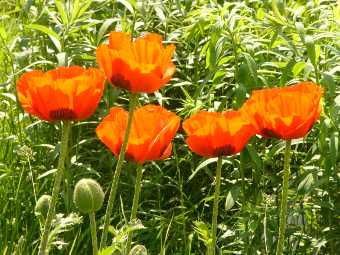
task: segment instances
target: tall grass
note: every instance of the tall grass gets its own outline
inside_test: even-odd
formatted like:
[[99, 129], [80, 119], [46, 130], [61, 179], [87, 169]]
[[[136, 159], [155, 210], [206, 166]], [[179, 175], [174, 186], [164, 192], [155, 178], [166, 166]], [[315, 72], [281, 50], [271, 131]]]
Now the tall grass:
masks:
[[[147, 31], [161, 33], [166, 41], [176, 44], [176, 73], [170, 84], [158, 93], [141, 96], [141, 102], [161, 104], [185, 118], [201, 109], [213, 109], [238, 108], [253, 89], [289, 84], [306, 79], [320, 83], [325, 88], [324, 109], [321, 119], [305, 139], [292, 141], [291, 177], [289, 184], [289, 201], [286, 254], [337, 254], [340, 247], [340, 177], [339, 173], [340, 85], [340, 3], [334, 0], [294, 1], [207, 1], [150, 0], [140, 1], [76, 0], [72, 1], [50, 0], [28, 1], [0, 1], [0, 254], [36, 254], [41, 227], [34, 215], [35, 202], [42, 194], [50, 194], [60, 146], [57, 142], [60, 127], [39, 121], [22, 111], [16, 99], [15, 82], [19, 75], [30, 69], [48, 70], [59, 65], [95, 66], [95, 49], [113, 29], [127, 31], [137, 35]], [[183, 133], [179, 132], [175, 140], [173, 157], [165, 161], [146, 164], [142, 185], [141, 202], [138, 213], [141, 223], [134, 227], [134, 241], [145, 246], [150, 254], [203, 254], [208, 241], [213, 197], [213, 179], [216, 159], [205, 160], [191, 153], [185, 145]], [[222, 162], [221, 204], [217, 240], [222, 254], [274, 254], [278, 230], [278, 217], [284, 142], [276, 140], [260, 140], [255, 136], [242, 154]], [[71, 213], [77, 211], [72, 202], [72, 188], [81, 177], [93, 177], [108, 191], [115, 160], [111, 154], [96, 138], [94, 130], [97, 124], [113, 105], [128, 106], [128, 98], [125, 92], [108, 86], [96, 114], [89, 120], [76, 124], [71, 133], [72, 145], [67, 164], [61, 197], [57, 206], [58, 219], [55, 225], [52, 254], [91, 254], [89, 219]], [[110, 237], [119, 250], [126, 234], [134, 186], [134, 165], [126, 164], [123, 169], [114, 210]], [[102, 223], [105, 209], [96, 214]]]

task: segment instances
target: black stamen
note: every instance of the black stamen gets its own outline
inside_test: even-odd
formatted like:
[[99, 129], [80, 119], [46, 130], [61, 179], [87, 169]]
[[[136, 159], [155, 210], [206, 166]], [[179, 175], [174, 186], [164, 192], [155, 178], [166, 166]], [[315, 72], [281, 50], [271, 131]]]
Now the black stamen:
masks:
[[264, 136], [268, 138], [272, 137], [273, 138], [278, 138], [278, 139], [282, 138], [281, 135], [280, 135], [274, 131], [270, 129], [265, 128], [261, 130], [261, 132], [263, 135]]
[[115, 75], [111, 78], [111, 82], [114, 86], [124, 89], [129, 90], [131, 89], [131, 85], [129, 81], [125, 79], [124, 78], [121, 74], [117, 74]]
[[49, 115], [51, 119], [56, 120], [72, 120], [76, 119], [76, 115], [74, 111], [70, 109], [65, 108], [61, 108], [56, 110], [50, 111]]
[[227, 156], [232, 154], [236, 151], [235, 150], [234, 146], [230, 145], [226, 145], [222, 147], [220, 147], [215, 149], [214, 154], [218, 156]]

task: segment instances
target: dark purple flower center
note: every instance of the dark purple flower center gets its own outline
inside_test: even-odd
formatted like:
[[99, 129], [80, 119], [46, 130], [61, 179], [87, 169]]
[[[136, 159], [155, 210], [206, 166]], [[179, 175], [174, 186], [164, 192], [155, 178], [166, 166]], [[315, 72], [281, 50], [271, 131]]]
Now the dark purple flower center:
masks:
[[216, 148], [214, 152], [215, 155], [218, 156], [226, 156], [234, 154], [235, 150], [234, 146], [227, 144], [229, 145], [226, 145], [222, 147]]
[[273, 130], [265, 128], [264, 128], [260, 130], [261, 134], [262, 135], [267, 138], [276, 138], [281, 139], [282, 137], [282, 136]]
[[64, 108], [59, 108], [61, 109], [54, 110], [49, 112], [49, 115], [51, 119], [56, 120], [72, 120], [76, 119], [76, 115], [74, 111], [70, 109]]
[[117, 74], [113, 76], [112, 76], [111, 80], [111, 84], [112, 84], [117, 87], [124, 89], [129, 90], [131, 89], [131, 85], [129, 81], [124, 78], [121, 74]]

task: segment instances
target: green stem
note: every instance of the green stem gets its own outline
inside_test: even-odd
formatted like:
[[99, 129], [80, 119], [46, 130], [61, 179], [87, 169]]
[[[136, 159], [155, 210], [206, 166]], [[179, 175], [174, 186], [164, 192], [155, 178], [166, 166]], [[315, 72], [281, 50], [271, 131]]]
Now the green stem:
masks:
[[241, 178], [242, 182], [241, 181], [242, 197], [242, 207], [246, 206], [245, 205], [246, 200], [245, 187], [245, 182], [244, 165], [244, 154], [243, 150], [240, 154], [240, 166], [239, 166]]
[[[130, 222], [131, 224], [136, 218], [139, 201], [140, 193], [141, 189], [142, 173], [142, 166], [140, 163], [137, 167], [137, 172], [135, 184], [135, 189], [134, 194], [133, 203], [131, 211]], [[129, 231], [128, 234], [127, 244], [126, 247], [126, 254], [129, 254], [131, 248], [132, 236], [132, 231]]]
[[314, 66], [315, 76], [316, 83], [319, 84], [320, 78], [319, 69], [318, 71], [318, 66], [316, 65], [312, 65]]
[[93, 251], [93, 255], [98, 255], [97, 237], [96, 226], [95, 214], [94, 212], [90, 212], [89, 214], [90, 222], [91, 233], [92, 243]]
[[116, 166], [115, 172], [113, 178], [107, 207], [106, 208], [103, 231], [101, 238], [100, 246], [100, 250], [104, 249], [106, 246], [108, 230], [110, 222], [111, 214], [114, 201], [116, 196], [119, 179], [123, 163], [128, 142], [129, 133], [130, 133], [133, 116], [135, 108], [138, 102], [138, 95], [133, 93], [130, 94], [129, 103], [129, 112], [127, 125], [123, 141], [118, 159]]
[[291, 145], [291, 140], [287, 140], [286, 145], [284, 157], [284, 166], [283, 175], [282, 194], [280, 212], [279, 233], [278, 242], [277, 244], [276, 255], [281, 255], [283, 254], [284, 242], [285, 231], [286, 227], [287, 209], [288, 191], [290, 171], [290, 167]]
[[208, 248], [208, 254], [211, 255], [215, 255], [216, 248], [215, 250], [216, 243], [217, 237], [216, 239], [217, 229], [217, 225], [218, 209], [220, 192], [221, 176], [222, 160], [222, 156], [218, 157], [218, 158], [216, 170], [216, 180], [214, 198], [213, 208], [212, 225], [212, 240], [211, 245], [209, 250]]
[[248, 221], [246, 203], [247, 199], [246, 194], [246, 190], [245, 185], [246, 187], [245, 176], [245, 152], [243, 151], [241, 151], [240, 156], [240, 166], [239, 166], [241, 178], [242, 200], [242, 212], [244, 220], [245, 228], [245, 254], [248, 254], [249, 241], [248, 228]]
[[52, 221], [55, 216], [55, 210], [57, 199], [59, 192], [63, 174], [65, 166], [65, 160], [67, 153], [68, 149], [68, 145], [69, 135], [71, 128], [71, 122], [64, 120], [62, 130], [61, 147], [60, 154], [58, 162], [57, 170], [54, 182], [54, 186], [53, 186], [51, 202], [46, 219], [43, 233], [41, 238], [38, 255], [43, 255], [48, 254], [48, 242], [49, 234], [52, 223]]

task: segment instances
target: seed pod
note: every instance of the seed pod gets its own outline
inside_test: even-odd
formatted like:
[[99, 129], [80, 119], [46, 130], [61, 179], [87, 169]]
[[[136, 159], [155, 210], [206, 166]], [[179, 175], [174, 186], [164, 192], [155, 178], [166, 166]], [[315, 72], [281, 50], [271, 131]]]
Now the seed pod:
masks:
[[146, 250], [145, 246], [141, 245], [137, 245], [133, 247], [130, 252], [129, 255], [147, 255], [147, 248]]
[[75, 204], [81, 212], [86, 213], [94, 212], [100, 209], [102, 206], [104, 198], [104, 193], [101, 187], [95, 180], [91, 179], [81, 179], [76, 185], [74, 190], [73, 199]]
[[37, 202], [34, 210], [35, 214], [37, 217], [42, 216], [45, 218], [47, 217], [48, 212], [52, 197], [49, 195], [42, 195], [38, 200]]

